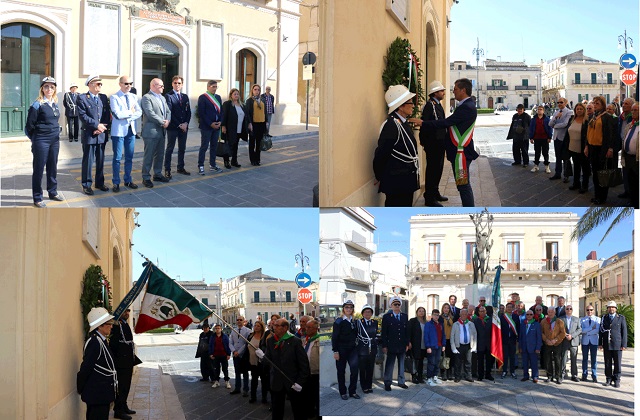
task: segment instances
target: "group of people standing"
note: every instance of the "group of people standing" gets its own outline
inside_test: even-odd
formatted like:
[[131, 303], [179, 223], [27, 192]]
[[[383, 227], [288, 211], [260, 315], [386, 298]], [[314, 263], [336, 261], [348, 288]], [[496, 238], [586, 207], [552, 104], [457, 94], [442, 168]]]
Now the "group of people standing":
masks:
[[[142, 185], [147, 188], [153, 188], [153, 181], [167, 183], [172, 179], [172, 155], [177, 143], [178, 152], [177, 173], [187, 176], [191, 173], [186, 169], [184, 160], [188, 129], [192, 114], [189, 97], [181, 91], [184, 84], [184, 77], [177, 75], [172, 78], [172, 91], [165, 94], [163, 80], [156, 78], [151, 80], [148, 93], [139, 100], [133, 89], [133, 82], [126, 75], [118, 79], [120, 90], [109, 97], [101, 92], [103, 83], [99, 75], [91, 75], [84, 81], [89, 92], [79, 94], [77, 85], [73, 84], [63, 98], [70, 142], [82, 140], [82, 188], [84, 195], [94, 195], [94, 190], [119, 192], [122, 180], [123, 186], [133, 190], [138, 188], [131, 175], [136, 138], [143, 137], [144, 153], [142, 167]], [[243, 104], [237, 89], [231, 89], [228, 100], [223, 103], [217, 92], [217, 80], [207, 82], [207, 91], [199, 96], [197, 114], [202, 138], [198, 155], [198, 174], [205, 175], [205, 157], [209, 150], [209, 170], [215, 173], [222, 172], [216, 163], [216, 156], [222, 156], [225, 168], [240, 167], [237, 156], [239, 139], [249, 140], [249, 160], [253, 166], [260, 166], [260, 149], [263, 136], [268, 133], [270, 120], [274, 112], [274, 98], [268, 86], [263, 95], [259, 85], [253, 85], [250, 98]], [[57, 166], [61, 128], [59, 124], [60, 110], [58, 106], [57, 83], [53, 77], [45, 77], [42, 81], [38, 97], [29, 109], [24, 133], [31, 139], [33, 159], [32, 192], [34, 207], [47, 207], [43, 199], [42, 178], [46, 168], [48, 196], [52, 201], [64, 201], [65, 197], [57, 190]], [[105, 148], [110, 135], [113, 147], [113, 184], [111, 188], [106, 185], [104, 175]], [[120, 167], [124, 155], [124, 178], [120, 179]], [[95, 180], [92, 174], [95, 161]], [[142, 119], [142, 132], [138, 133]], [[225, 147], [219, 154], [218, 147]]]
[[[495, 308], [486, 304], [486, 297], [480, 296], [477, 306], [469, 304], [469, 299], [464, 299], [461, 308], [456, 307], [457, 297], [453, 294], [440, 310], [433, 308], [430, 318], [423, 306], [417, 308], [415, 317], [410, 319], [402, 310], [400, 297], [391, 297], [389, 311], [381, 315], [381, 330], [370, 306], [366, 305], [361, 309], [362, 319], [354, 318], [354, 303], [350, 300], [344, 301], [342, 314], [333, 325], [332, 342], [340, 396], [344, 400], [361, 398], [357, 391], [358, 375], [363, 394], [371, 393], [376, 356], [386, 356], [383, 373], [384, 391], [392, 391], [393, 372], [397, 362], [397, 387], [407, 389], [405, 371], [411, 372], [413, 383], [436, 386], [448, 380], [470, 382], [486, 380], [496, 381], [492, 374], [495, 360], [492, 351], [492, 340], [494, 332], [494, 310], [499, 321], [503, 360], [501, 378], [510, 377], [517, 380], [516, 369], [519, 364], [524, 373], [520, 381], [539, 382], [539, 365], [546, 370], [546, 382], [562, 383], [565, 378], [575, 382], [586, 381], [589, 374], [593, 383], [598, 383], [596, 355], [598, 348], [604, 352], [606, 386], [620, 387], [622, 353], [627, 347], [627, 327], [625, 317], [617, 313], [617, 303], [612, 301], [607, 304], [607, 313], [601, 318], [595, 316], [593, 305], [586, 306], [586, 316], [580, 318], [573, 314], [573, 306], [566, 303], [564, 297], [558, 297], [557, 306], [548, 307], [542, 304], [542, 297], [538, 296], [535, 303], [528, 310], [516, 292], [507, 304]], [[583, 356], [580, 380], [577, 357], [580, 344]], [[350, 380], [347, 388], [345, 375], [347, 363], [350, 370]], [[412, 367], [405, 366], [405, 362], [411, 360]], [[378, 346], [382, 349], [382, 354], [378, 355]], [[567, 371], [568, 361], [571, 365]]]
[[[255, 403], [257, 399], [257, 387], [261, 383], [261, 403], [269, 404], [267, 397], [271, 396], [270, 409], [273, 419], [282, 419], [284, 415], [285, 399], [289, 398], [295, 420], [304, 420], [319, 414], [319, 322], [308, 315], [301, 317], [299, 330], [293, 335], [289, 330], [291, 324], [285, 319], [274, 313], [267, 327], [259, 315], [250, 330], [243, 316], [236, 318], [236, 326], [228, 335], [224, 333], [220, 324], [215, 324], [211, 332], [208, 322], [204, 322], [196, 357], [200, 357], [201, 381], [212, 382], [212, 388], [218, 388], [220, 384], [220, 376], [222, 372], [226, 389], [232, 389], [228, 368], [228, 362], [232, 357], [235, 374], [235, 385], [230, 395], [240, 394], [244, 397], [250, 396], [249, 403]], [[251, 379], [249, 389], [249, 372]]]
[[566, 98], [559, 98], [557, 102], [558, 109], [550, 117], [546, 115], [544, 106], [539, 105], [533, 118], [525, 113], [523, 104], [517, 105], [517, 112], [513, 116], [507, 139], [513, 139], [513, 166], [521, 165], [526, 168], [529, 164], [529, 143], [534, 145], [534, 166], [530, 172], [539, 172], [540, 156], [542, 155], [546, 173], [551, 173], [549, 157], [549, 150], [552, 140], [556, 159], [553, 176], [548, 179], [553, 181], [562, 179], [567, 184], [573, 176], [573, 181], [569, 189], [583, 194], [589, 190], [589, 178], [592, 177], [594, 196], [590, 201], [597, 205], [606, 204], [609, 186], [599, 171], [618, 168], [618, 157], [620, 153], [625, 191], [619, 198], [628, 198], [630, 206], [638, 208], [638, 159], [639, 153], [638, 130], [638, 105], [633, 98], [625, 98], [620, 115], [616, 115], [618, 108], [612, 104], [607, 105], [604, 96], [597, 96], [587, 103], [578, 103], [570, 109]]

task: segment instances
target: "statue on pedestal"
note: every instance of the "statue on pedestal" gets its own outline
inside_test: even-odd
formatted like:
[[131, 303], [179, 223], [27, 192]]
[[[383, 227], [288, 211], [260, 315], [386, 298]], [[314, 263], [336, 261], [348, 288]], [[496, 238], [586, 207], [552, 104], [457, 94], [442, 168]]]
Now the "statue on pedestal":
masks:
[[474, 284], [483, 283], [488, 268], [490, 251], [494, 241], [490, 238], [492, 230], [493, 217], [486, 208], [481, 213], [475, 214], [471, 214], [470, 217], [474, 224], [476, 231], [476, 246], [473, 258], [474, 280]]

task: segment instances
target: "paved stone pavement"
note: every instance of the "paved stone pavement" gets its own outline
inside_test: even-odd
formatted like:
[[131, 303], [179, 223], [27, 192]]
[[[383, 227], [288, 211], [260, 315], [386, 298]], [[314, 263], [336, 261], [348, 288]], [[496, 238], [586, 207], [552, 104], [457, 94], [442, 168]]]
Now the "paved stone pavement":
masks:
[[[490, 206], [517, 207], [588, 207], [592, 205], [590, 201], [593, 196], [593, 182], [591, 177], [589, 191], [583, 194], [568, 189], [573, 180], [572, 176], [568, 184], [560, 180], [550, 181], [555, 165], [555, 155], [552, 143], [550, 149], [550, 158], [552, 174], [545, 174], [542, 162], [540, 165], [541, 171], [532, 174], [534, 151], [532, 144], [529, 150], [530, 164], [526, 169], [521, 166], [510, 166], [513, 161], [511, 148], [512, 142], [506, 140], [508, 125], [504, 125], [505, 121], [510, 122], [511, 113], [504, 113], [498, 116], [483, 116], [478, 118], [479, 123], [474, 132], [474, 141], [480, 151], [481, 156], [471, 164], [470, 177], [474, 195], [475, 206], [480, 207]], [[450, 200], [442, 203], [446, 207], [460, 207], [461, 203], [450, 162], [445, 161], [443, 175], [438, 190]], [[607, 206], [626, 206], [628, 201], [617, 197], [624, 191], [623, 185], [610, 189], [607, 202]], [[424, 206], [424, 199], [420, 197], [414, 202], [414, 206]]]
[[[142, 186], [141, 169], [144, 143], [140, 140], [136, 141], [132, 175], [139, 188], [133, 191], [122, 185], [119, 193], [95, 191], [95, 195], [89, 197], [81, 192], [81, 144], [61, 141], [61, 151], [58, 166], [58, 189], [66, 198], [66, 202], [54, 202], [44, 199], [48, 207], [225, 207], [233, 206], [254, 207], [311, 207], [313, 202], [313, 188], [318, 182], [318, 136], [317, 127], [310, 127], [310, 131], [305, 131], [303, 126], [282, 126], [279, 132], [274, 125], [273, 149], [262, 153], [260, 167], [251, 166], [248, 160], [248, 143], [240, 142], [239, 159], [242, 168], [223, 169], [223, 173], [213, 174], [208, 171], [208, 159], [205, 164], [207, 174], [203, 176], [197, 175], [197, 162], [200, 139], [198, 130], [190, 131], [185, 156], [185, 168], [191, 172], [190, 176], [175, 174], [178, 151], [174, 151], [172, 162], [173, 179], [168, 183], [154, 182], [154, 187], [149, 189]], [[31, 155], [28, 143], [21, 142], [3, 144], [0, 151], [1, 169], [1, 206], [32, 206], [31, 191]], [[105, 182], [110, 188], [112, 175], [112, 149], [109, 143], [105, 151]], [[222, 159], [218, 158], [218, 166], [223, 167]]]
[[[320, 412], [322, 416], [404, 416], [408, 415], [443, 416], [466, 416], [470, 415], [497, 416], [593, 416], [634, 415], [634, 349], [623, 352], [621, 388], [604, 387], [601, 383], [563, 381], [562, 385], [540, 381], [537, 385], [530, 381], [521, 383], [522, 369], [517, 370], [518, 379], [507, 378], [501, 379], [494, 372], [495, 382], [481, 381], [472, 383], [447, 381], [438, 386], [416, 385], [410, 382], [410, 375], [406, 374], [408, 387], [406, 391], [392, 385], [392, 392], [386, 392], [382, 381], [374, 381], [373, 394], [363, 394], [358, 386], [358, 392], [363, 399], [357, 400], [351, 399], [344, 401], [340, 398], [336, 385], [321, 388], [320, 401]], [[604, 381], [602, 352], [598, 352], [598, 372], [600, 381]], [[335, 368], [326, 369], [327, 374], [335, 375]], [[580, 370], [582, 356], [579, 352], [578, 357]], [[540, 377], [545, 378], [543, 369]]]

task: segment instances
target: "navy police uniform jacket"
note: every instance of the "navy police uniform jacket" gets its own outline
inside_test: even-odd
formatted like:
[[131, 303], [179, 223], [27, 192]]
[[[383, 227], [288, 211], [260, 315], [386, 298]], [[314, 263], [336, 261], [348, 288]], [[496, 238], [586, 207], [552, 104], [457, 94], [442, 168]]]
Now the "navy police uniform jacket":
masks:
[[110, 349], [105, 340], [103, 340], [99, 334], [94, 333], [85, 344], [83, 360], [77, 376], [77, 385], [82, 401], [89, 405], [101, 405], [108, 404], [115, 401], [117, 388], [117, 377], [114, 360]]
[[109, 342], [109, 346], [113, 354], [115, 365], [117, 369], [131, 369], [136, 365], [142, 363], [140, 359], [135, 354], [132, 331], [127, 322], [123, 320], [113, 325]]
[[381, 344], [383, 348], [387, 348], [388, 353], [404, 353], [409, 343], [408, 320], [408, 315], [404, 313], [400, 313], [400, 320], [397, 319], [392, 310], [384, 315], [382, 319], [381, 340]]
[[333, 324], [333, 329], [331, 341], [332, 341], [332, 348], [333, 352], [346, 351], [351, 351], [356, 347], [356, 343], [358, 331], [358, 325], [355, 323], [359, 322], [354, 318], [350, 321], [342, 317], [338, 317]]
[[357, 347], [358, 355], [377, 355], [377, 336], [378, 322], [373, 319], [369, 320], [369, 324], [363, 317], [363, 319], [356, 321], [358, 328], [358, 334]]
[[627, 326], [625, 317], [616, 313], [612, 320], [608, 314], [603, 315], [601, 319], [599, 339], [599, 345], [608, 350], [621, 350], [621, 347], [627, 347]]
[[81, 140], [83, 144], [103, 144], [108, 140], [106, 135], [107, 131], [96, 135], [93, 135], [99, 124], [104, 124], [108, 128], [110, 123], [111, 115], [107, 96], [102, 93], [98, 94], [99, 99], [97, 104], [91, 96], [89, 92], [78, 96], [77, 106], [82, 129]]

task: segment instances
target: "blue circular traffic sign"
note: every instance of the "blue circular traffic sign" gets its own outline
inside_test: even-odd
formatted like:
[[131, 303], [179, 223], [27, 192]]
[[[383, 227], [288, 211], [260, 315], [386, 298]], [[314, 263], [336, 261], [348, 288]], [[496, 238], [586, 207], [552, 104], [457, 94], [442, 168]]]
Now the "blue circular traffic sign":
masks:
[[301, 288], [305, 288], [310, 286], [312, 282], [311, 278], [308, 274], [304, 272], [301, 272], [296, 275], [295, 280], [296, 284]]
[[636, 66], [637, 60], [636, 62], [636, 58], [633, 54], [629, 53], [625, 53], [627, 54], [623, 54], [620, 58], [619, 63], [623, 68], [628, 69], [632, 69]]

